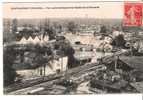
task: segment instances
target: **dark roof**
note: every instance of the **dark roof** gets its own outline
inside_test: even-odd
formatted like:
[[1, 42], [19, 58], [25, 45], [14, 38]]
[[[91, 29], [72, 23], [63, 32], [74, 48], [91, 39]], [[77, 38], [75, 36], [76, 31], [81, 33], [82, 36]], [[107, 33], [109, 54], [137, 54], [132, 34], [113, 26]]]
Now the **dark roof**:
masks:
[[103, 86], [110, 89], [115, 89], [119, 90], [127, 85], [127, 82], [123, 80], [121, 80], [118, 82], [113, 83], [109, 81], [97, 80], [95, 80], [95, 84], [97, 84], [101, 86]]
[[128, 64], [130, 68], [131, 67], [135, 69], [137, 69], [141, 70], [139, 69], [143, 70], [143, 56], [124, 56], [120, 57], [120, 60], [127, 64], [127, 66]]
[[143, 81], [139, 82], [131, 83], [131, 85], [135, 88], [137, 88], [135, 89], [141, 93], [143, 93]]

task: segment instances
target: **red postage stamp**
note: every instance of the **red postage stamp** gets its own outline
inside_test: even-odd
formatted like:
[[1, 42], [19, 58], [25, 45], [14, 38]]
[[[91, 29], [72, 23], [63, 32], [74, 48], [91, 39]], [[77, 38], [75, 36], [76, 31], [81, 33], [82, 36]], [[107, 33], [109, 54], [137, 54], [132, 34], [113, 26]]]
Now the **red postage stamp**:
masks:
[[141, 26], [142, 24], [142, 3], [125, 3], [124, 6], [124, 20], [123, 24], [126, 26]]

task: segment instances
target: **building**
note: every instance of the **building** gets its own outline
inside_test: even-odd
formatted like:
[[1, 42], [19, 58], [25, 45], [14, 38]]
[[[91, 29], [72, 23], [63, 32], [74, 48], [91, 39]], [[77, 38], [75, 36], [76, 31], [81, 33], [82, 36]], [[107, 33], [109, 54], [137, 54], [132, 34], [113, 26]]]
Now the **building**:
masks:
[[132, 69], [132, 77], [135, 77], [136, 81], [143, 81], [143, 56], [137, 56], [127, 57], [123, 56], [125, 57], [120, 57], [120, 60], [127, 65]]
[[40, 44], [49, 42], [49, 36], [46, 35], [46, 36], [42, 38], [42, 34], [39, 38], [39, 36], [35, 36], [33, 39], [30, 35], [27, 40], [24, 36], [23, 36], [20, 41], [17, 41], [17, 43], [22, 44]]
[[68, 57], [66, 56], [64, 57], [59, 57], [58, 59], [54, 59], [50, 61], [45, 66], [41, 66], [37, 67], [22, 63], [16, 64], [14, 65], [14, 69], [15, 69], [18, 75], [19, 75], [24, 79], [28, 79], [36, 77], [47, 76], [51, 74], [54, 74], [66, 71], [67, 69]]

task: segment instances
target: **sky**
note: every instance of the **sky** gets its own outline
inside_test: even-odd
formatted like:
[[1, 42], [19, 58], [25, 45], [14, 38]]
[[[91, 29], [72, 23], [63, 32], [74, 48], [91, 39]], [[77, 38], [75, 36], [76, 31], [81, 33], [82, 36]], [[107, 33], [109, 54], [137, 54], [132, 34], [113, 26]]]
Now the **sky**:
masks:
[[[39, 18], [104, 18], [123, 18], [124, 12], [123, 8], [124, 8], [123, 2], [88, 2], [74, 3], [76, 2], [70, 3], [64, 2], [60, 3], [56, 3], [52, 2], [53, 3], [3, 3], [3, 18]], [[75, 7], [77, 7], [76, 9], [72, 9]], [[53, 7], [57, 7], [55, 8], [53, 10]], [[64, 7], [64, 9], [62, 8], [60, 7]], [[80, 7], [82, 8], [79, 8]], [[23, 9], [24, 8], [26, 9]]]

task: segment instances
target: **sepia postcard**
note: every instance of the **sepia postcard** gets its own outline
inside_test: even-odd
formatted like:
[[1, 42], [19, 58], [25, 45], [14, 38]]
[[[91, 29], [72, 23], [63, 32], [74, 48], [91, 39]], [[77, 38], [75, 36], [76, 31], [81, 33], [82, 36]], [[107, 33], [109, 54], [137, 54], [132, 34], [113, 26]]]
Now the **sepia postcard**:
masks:
[[2, 4], [3, 12], [3, 84], [3, 93], [6, 95], [69, 95], [92, 94], [138, 93], [143, 93], [143, 2], [133, 2], [128, 2], [22, 2], [24, 3], [16, 2], [5, 2]]

